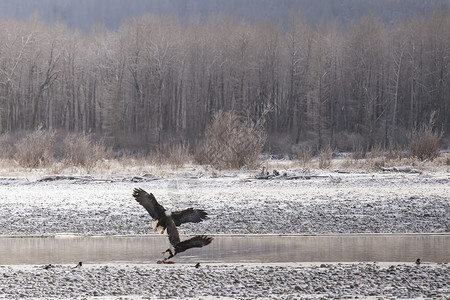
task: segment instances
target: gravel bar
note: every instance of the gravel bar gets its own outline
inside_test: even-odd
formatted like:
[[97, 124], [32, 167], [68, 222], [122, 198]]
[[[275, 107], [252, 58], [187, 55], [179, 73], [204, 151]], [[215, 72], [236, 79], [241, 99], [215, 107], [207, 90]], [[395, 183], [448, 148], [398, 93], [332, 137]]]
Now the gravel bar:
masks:
[[420, 265], [405, 264], [383, 265], [372, 263], [352, 264], [288, 265], [202, 265], [197, 269], [192, 265], [178, 265], [90, 266], [73, 269], [69, 266], [56, 266], [48, 270], [34, 268], [0, 267], [1, 284], [0, 289], [0, 298], [75, 298], [82, 299], [103, 297], [125, 299], [203, 299], [207, 298], [248, 299], [295, 299], [316, 298], [314, 299], [377, 297], [394, 299], [423, 297], [437, 299], [448, 299], [450, 295], [450, 269], [448, 264]]
[[64, 180], [53, 182], [25, 182], [3, 181], [2, 192], [0, 196], [0, 235], [53, 235], [63, 233], [86, 235], [121, 234], [152, 234], [150, 215], [131, 197], [133, 189], [139, 187], [153, 193], [160, 203], [170, 211], [190, 207], [203, 208], [210, 214], [210, 220], [195, 224], [185, 224], [179, 228], [181, 234], [324, 234], [347, 233], [450, 233], [450, 173], [434, 175], [374, 173], [370, 174], [336, 174], [303, 180], [259, 180], [249, 177], [199, 178], [172, 178], [143, 182], [120, 181], [116, 180], [106, 181]]

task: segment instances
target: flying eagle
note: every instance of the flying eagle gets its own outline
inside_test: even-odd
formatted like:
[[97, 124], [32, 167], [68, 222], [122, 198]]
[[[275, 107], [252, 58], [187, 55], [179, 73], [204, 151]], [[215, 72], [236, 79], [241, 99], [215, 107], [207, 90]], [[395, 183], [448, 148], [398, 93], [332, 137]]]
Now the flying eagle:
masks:
[[137, 202], [143, 206], [155, 221], [152, 224], [154, 231], [162, 234], [167, 231], [170, 243], [174, 249], [174, 253], [170, 248], [163, 252], [164, 253], [169, 252], [169, 257], [164, 259], [166, 260], [171, 258], [177, 254], [191, 248], [198, 247], [202, 247], [207, 245], [211, 242], [213, 238], [208, 236], [200, 235], [195, 236], [187, 240], [181, 241], [178, 232], [177, 227], [184, 223], [192, 222], [197, 223], [207, 218], [207, 214], [204, 210], [189, 208], [181, 211], [169, 212], [161, 205], [157, 201], [153, 194], [145, 191], [139, 188], [133, 191], [133, 196]]

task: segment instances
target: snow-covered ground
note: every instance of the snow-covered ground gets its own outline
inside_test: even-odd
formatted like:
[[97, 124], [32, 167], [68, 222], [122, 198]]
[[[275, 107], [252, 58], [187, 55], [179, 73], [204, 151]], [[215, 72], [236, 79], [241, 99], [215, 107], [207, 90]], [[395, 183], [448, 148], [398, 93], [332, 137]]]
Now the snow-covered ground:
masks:
[[[107, 178], [99, 176], [81, 177], [72, 180], [42, 181], [21, 178], [9, 179], [0, 179], [0, 235], [51, 235], [65, 233], [86, 235], [119, 234], [147, 234], [152, 232], [150, 218], [146, 211], [131, 196], [133, 189], [139, 187], [153, 193], [160, 203], [170, 211], [190, 207], [204, 208], [210, 214], [210, 220], [196, 224], [187, 224], [179, 228], [183, 234], [199, 233], [254, 234], [278, 233], [301, 234], [348, 233], [433, 233], [450, 232], [450, 173], [418, 174], [390, 173], [350, 173], [316, 172], [297, 179], [253, 179], [254, 174], [244, 173], [224, 174], [220, 177], [205, 175], [199, 178], [193, 174], [183, 174], [168, 178], [151, 179], [134, 176], [116, 176]], [[289, 174], [303, 174], [300, 169]]]
[[[55, 181], [39, 181], [40, 175], [0, 177], [0, 235], [27, 236], [69, 234], [83, 235], [128, 234], [152, 234], [151, 223], [148, 214], [131, 196], [133, 189], [139, 187], [153, 193], [160, 203], [170, 210], [192, 207], [202, 208], [208, 211], [210, 219], [201, 223], [180, 227], [180, 234], [259, 234], [276, 233], [300, 234], [351, 233], [450, 233], [450, 172], [403, 173], [387, 172], [345, 172], [297, 170], [279, 171], [287, 176], [273, 179], [255, 179], [256, 172], [223, 172], [219, 173], [191, 171], [170, 173], [154, 178], [129, 175], [95, 175]], [[130, 299], [149, 298], [194, 298], [221, 297], [245, 299], [261, 298], [274, 299], [292, 299], [306, 297], [340, 298], [353, 296], [406, 298], [427, 297], [431, 298], [450, 297], [449, 282], [450, 269], [448, 264], [414, 265], [408, 263], [391, 265], [357, 263], [310, 266], [302, 265], [205, 265], [197, 269], [190, 265], [122, 265], [84, 266], [80, 269], [71, 269], [67, 266], [58, 266], [50, 270], [43, 270], [25, 266], [0, 266], [0, 298], [22, 297], [49, 298], [64, 298], [104, 296], [126, 297]]]

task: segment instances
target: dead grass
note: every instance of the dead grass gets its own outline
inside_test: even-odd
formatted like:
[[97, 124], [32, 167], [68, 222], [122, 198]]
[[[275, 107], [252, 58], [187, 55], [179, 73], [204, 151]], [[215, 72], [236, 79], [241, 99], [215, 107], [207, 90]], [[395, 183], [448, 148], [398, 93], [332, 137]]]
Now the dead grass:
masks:
[[[185, 164], [175, 170], [169, 165], [162, 165], [157, 163], [150, 157], [134, 157], [128, 156], [115, 159], [103, 159], [101, 164], [97, 164], [89, 173], [103, 176], [118, 175], [139, 175], [152, 174], [165, 177], [173, 177], [184, 176], [187, 174], [204, 174], [211, 177], [214, 172], [219, 177], [222, 173], [206, 165], [190, 164]], [[350, 158], [336, 159], [331, 159], [331, 165], [333, 169], [356, 171], [375, 172], [380, 172], [380, 167], [376, 162], [383, 161], [383, 167], [408, 166], [422, 171], [431, 172], [450, 172], [450, 153], [444, 153], [434, 160], [425, 162], [413, 157], [387, 160], [380, 157], [373, 159], [354, 159]], [[87, 170], [82, 167], [66, 166], [59, 162], [55, 161], [46, 167], [33, 168], [33, 169], [21, 166], [13, 159], [0, 159], [0, 176], [17, 177], [40, 177], [52, 174], [86, 174]], [[302, 168], [308, 170], [318, 169], [319, 161], [318, 157], [315, 157], [305, 166], [297, 160], [266, 160], [258, 162], [259, 166], [254, 169], [249, 169], [244, 172], [261, 172], [260, 166], [265, 166], [270, 173], [274, 169], [280, 171], [285, 170]], [[241, 173], [242, 171], [238, 170], [232, 171], [229, 170], [224, 173], [234, 172]]]
[[192, 161], [192, 156], [189, 152], [189, 148], [185, 145], [181, 143], [167, 143], [162, 146], [160, 151], [153, 155], [152, 159], [157, 165], [162, 166], [168, 165], [172, 169], [177, 169], [181, 168], [186, 164]]
[[413, 156], [397, 156], [393, 158], [385, 154], [371, 154], [370, 151], [365, 159], [353, 159], [351, 156], [340, 160], [333, 160], [333, 166], [340, 169], [353, 170], [362, 170], [370, 172], [375, 172], [379, 171], [383, 168], [387, 168], [405, 166], [420, 170], [421, 171], [437, 172], [439, 171], [450, 172], [450, 153], [444, 153], [440, 155], [432, 161], [423, 161]]
[[296, 150], [295, 157], [296, 161], [297, 159], [299, 163], [303, 168], [309, 167], [311, 166], [312, 158], [313, 160], [313, 155], [312, 151], [310, 147], [303, 147], [305, 148], [300, 148]]
[[[163, 176], [173, 173], [190, 172], [208, 172], [226, 169], [231, 170], [237, 170], [245, 166], [247, 170], [260, 170], [261, 166], [266, 166], [267, 170], [278, 169], [276, 170], [303, 168], [310, 169], [328, 169], [333, 168], [354, 170], [377, 171], [384, 167], [407, 166], [425, 171], [443, 171], [450, 172], [450, 153], [439, 154], [432, 160], [423, 160], [416, 155], [412, 156], [398, 148], [391, 148], [386, 151], [379, 147], [375, 147], [368, 152], [363, 154], [350, 155], [342, 159], [333, 159], [331, 148], [327, 148], [314, 157], [308, 147], [301, 151], [297, 151], [297, 156], [292, 160], [287, 157], [281, 160], [268, 158], [260, 160], [259, 155], [263, 139], [263, 133], [259, 132], [260, 128], [251, 123], [246, 122], [233, 115], [220, 115], [217, 119], [209, 134], [213, 136], [200, 146], [211, 152], [197, 152], [196, 154], [208, 155], [207, 159], [211, 164], [200, 165], [195, 162], [186, 145], [175, 143], [163, 145], [160, 152], [146, 156], [140, 155], [124, 155], [113, 159], [110, 151], [100, 141], [95, 141], [92, 135], [61, 135], [39, 129], [35, 131], [14, 136], [9, 134], [0, 135], [0, 146], [2, 151], [0, 157], [0, 175], [13, 174], [54, 174], [80, 174], [93, 173], [105, 175], [112, 174], [127, 174], [142, 175], [151, 173]], [[206, 158], [202, 156], [196, 161]]]

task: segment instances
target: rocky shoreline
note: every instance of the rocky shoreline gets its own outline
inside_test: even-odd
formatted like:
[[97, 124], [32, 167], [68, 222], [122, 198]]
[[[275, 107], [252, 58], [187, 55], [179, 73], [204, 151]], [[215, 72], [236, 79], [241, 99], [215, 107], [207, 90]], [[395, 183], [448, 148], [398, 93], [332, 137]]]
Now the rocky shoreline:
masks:
[[121, 299], [301, 299], [309, 298], [320, 299], [370, 298], [379, 299], [417, 298], [448, 299], [450, 295], [450, 266], [446, 264], [432, 264], [428, 265], [359, 263], [345, 264], [333, 264], [309, 265], [213, 265], [202, 264], [198, 269], [191, 265], [123, 265], [95, 265], [76, 268], [64, 265], [55, 266], [47, 270], [41, 268], [7, 267], [0, 267], [1, 284], [0, 289], [0, 298], [45, 298], [98, 299], [102, 297]]

